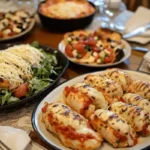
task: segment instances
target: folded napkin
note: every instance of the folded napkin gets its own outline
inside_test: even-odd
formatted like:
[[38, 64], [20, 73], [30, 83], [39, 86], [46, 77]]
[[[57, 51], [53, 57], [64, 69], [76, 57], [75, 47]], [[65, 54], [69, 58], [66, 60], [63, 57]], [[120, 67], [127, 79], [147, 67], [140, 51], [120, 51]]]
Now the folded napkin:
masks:
[[30, 138], [26, 132], [20, 129], [12, 128], [14, 127], [4, 126], [0, 126], [0, 140], [12, 150], [24, 150], [30, 142]]
[[138, 71], [144, 72], [145, 73], [150, 74], [150, 51], [148, 52], [144, 55], [144, 58], [141, 63], [138, 69]]
[[[125, 26], [125, 32], [128, 33], [136, 29], [149, 23], [150, 23], [150, 17], [147, 16], [150, 16], [150, 10], [141, 6], [140, 6], [132, 16], [127, 22]], [[149, 30], [144, 33], [138, 36], [133, 37], [128, 39], [130, 41], [139, 42], [137, 43], [145, 44], [150, 41], [150, 30]]]

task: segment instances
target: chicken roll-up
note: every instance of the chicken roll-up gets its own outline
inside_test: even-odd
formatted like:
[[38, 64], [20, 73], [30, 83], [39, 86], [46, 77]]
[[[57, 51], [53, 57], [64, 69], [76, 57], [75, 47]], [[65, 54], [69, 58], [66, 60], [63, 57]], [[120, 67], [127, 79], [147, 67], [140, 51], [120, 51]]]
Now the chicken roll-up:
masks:
[[121, 101], [122, 101], [129, 104], [136, 105], [140, 107], [149, 113], [150, 116], [150, 102], [149, 101], [138, 94], [128, 93], [126, 93], [126, 95], [125, 93], [121, 99]]
[[141, 107], [133, 105], [131, 105], [121, 102], [116, 102], [112, 104], [111, 104], [109, 108], [112, 111], [116, 113], [121, 117], [127, 121], [128, 123], [132, 125], [135, 131], [142, 135], [146, 135], [150, 134], [150, 123], [149, 116], [148, 112], [144, 111]]
[[130, 86], [129, 85], [128, 92], [132, 93], [136, 93], [142, 96], [150, 101], [150, 82], [143, 81], [139, 80], [135, 80], [135, 82], [134, 80]]
[[123, 90], [123, 91], [127, 91], [127, 90], [129, 86], [132, 82], [133, 80], [130, 75], [122, 70], [117, 68], [112, 68], [114, 69], [110, 69], [106, 70], [106, 71], [105, 75], [109, 78], [116, 81], [119, 85], [120, 84]]
[[103, 95], [98, 91], [94, 88], [90, 86], [85, 83], [78, 83], [74, 85], [69, 87], [65, 87], [64, 91], [64, 95], [65, 103], [71, 107], [73, 109], [79, 113], [86, 117], [89, 117], [95, 110], [100, 108], [107, 109], [108, 103], [105, 99]]
[[108, 102], [110, 104], [114, 102], [119, 101], [123, 94], [123, 91], [121, 87], [117, 82], [110, 79], [104, 77], [100, 75], [89, 75], [85, 78], [84, 82], [95, 88], [103, 94], [105, 98]]
[[42, 121], [44, 122], [46, 129], [55, 134], [61, 141], [66, 147], [71, 148], [77, 150], [92, 150], [96, 149], [101, 146], [102, 140], [102, 139], [99, 134], [92, 130], [87, 120], [82, 116], [76, 112], [74, 111], [69, 107], [68, 106], [61, 103], [46, 103], [42, 110]]
[[94, 129], [100, 133], [106, 141], [107, 141], [115, 147], [126, 147], [135, 145], [137, 142], [137, 138], [136, 133], [132, 127], [132, 126], [128, 124], [125, 120], [121, 119], [118, 115], [113, 112], [108, 110], [99, 109], [95, 111], [94, 114], [91, 115], [90, 120], [91, 123]]

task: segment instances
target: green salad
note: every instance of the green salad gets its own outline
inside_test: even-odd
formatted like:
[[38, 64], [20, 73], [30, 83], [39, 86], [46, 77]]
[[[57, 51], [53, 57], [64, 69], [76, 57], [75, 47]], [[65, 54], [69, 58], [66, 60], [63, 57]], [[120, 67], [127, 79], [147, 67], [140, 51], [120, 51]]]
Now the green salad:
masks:
[[[56, 57], [58, 51], [54, 51], [54, 53], [49, 53], [45, 51], [39, 46], [38, 42], [34, 42], [30, 45], [22, 45], [14, 46], [5, 50], [6, 51], [0, 52], [0, 65], [2, 69], [0, 71], [0, 105], [2, 105], [12, 103], [33, 95], [38, 92], [49, 86], [49, 85], [53, 83], [62, 70], [62, 66], [58, 66], [58, 61]], [[11, 59], [4, 59], [4, 61], [1, 61], [1, 57], [7, 58], [8, 53]]]

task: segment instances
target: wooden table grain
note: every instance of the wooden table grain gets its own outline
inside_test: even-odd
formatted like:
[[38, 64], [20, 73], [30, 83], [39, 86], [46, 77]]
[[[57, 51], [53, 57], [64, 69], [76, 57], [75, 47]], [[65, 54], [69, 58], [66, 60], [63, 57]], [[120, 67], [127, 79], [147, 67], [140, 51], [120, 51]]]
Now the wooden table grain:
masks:
[[[63, 33], [55, 33], [43, 28], [41, 24], [37, 23], [31, 33], [19, 39], [12, 41], [13, 42], [30, 43], [34, 41], [38, 41], [41, 44], [50, 46], [57, 49], [58, 47], [59, 42], [61, 41], [63, 37]], [[132, 50], [132, 53], [130, 58], [124, 62], [114, 67], [122, 68], [120, 69], [135, 70], [135, 72], [138, 68], [143, 58], [144, 54], [143, 52], [140, 52]], [[70, 63], [68, 67], [63, 76], [63, 78], [68, 79], [78, 76], [82, 74], [91, 72], [96, 71], [98, 71], [106, 69], [106, 68], [101, 69], [99, 68], [91, 68], [80, 66], [78, 66], [72, 63]], [[31, 139], [36, 142], [48, 149], [52, 149], [47, 144], [42, 141], [34, 131], [32, 131], [30, 135]], [[138, 45], [135, 43], [129, 43], [132, 45]], [[146, 47], [150, 47], [150, 44], [147, 44]]]

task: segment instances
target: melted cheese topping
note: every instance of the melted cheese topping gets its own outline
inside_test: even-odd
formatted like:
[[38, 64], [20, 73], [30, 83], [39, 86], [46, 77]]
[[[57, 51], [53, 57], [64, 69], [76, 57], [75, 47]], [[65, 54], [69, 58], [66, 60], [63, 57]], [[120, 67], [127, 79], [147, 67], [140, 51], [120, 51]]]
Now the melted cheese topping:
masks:
[[10, 89], [13, 89], [17, 87], [23, 83], [24, 81], [24, 79], [29, 79], [32, 77], [32, 73], [31, 69], [32, 65], [40, 66], [40, 63], [44, 56], [40, 51], [35, 48], [30, 46], [31, 45], [21, 45], [17, 46], [11, 47], [5, 50], [0, 52], [0, 78], [5, 79], [3, 80], [8, 80], [10, 85]]
[[96, 111], [95, 112], [95, 113], [98, 117], [99, 118], [103, 121], [106, 122], [104, 121], [108, 121], [108, 125], [115, 129], [116, 130], [120, 129], [119, 130], [120, 132], [124, 134], [129, 132], [129, 126], [126, 122], [126, 121], [123, 120], [118, 117], [119, 118], [115, 118], [115, 117], [111, 119], [111, 116], [116, 115], [114, 112], [106, 110], [100, 109]]
[[119, 84], [120, 84], [124, 92], [125, 91], [126, 91], [130, 84], [131, 84], [132, 80], [132, 78], [125, 72], [119, 69], [115, 69], [117, 68], [113, 69], [109, 69], [105, 71], [107, 72], [105, 74], [108, 78], [112, 78], [110, 79], [114, 80]]
[[[111, 111], [113, 111], [119, 115], [123, 118], [134, 127], [136, 132], [142, 132], [143, 128], [143, 126], [147, 123], [150, 127], [149, 122], [149, 118], [148, 113], [139, 107], [134, 105], [130, 105], [120, 102], [116, 102], [112, 104], [110, 108]], [[149, 130], [148, 132], [150, 132]]]
[[131, 85], [129, 87], [127, 91], [131, 93], [136, 93], [142, 96], [150, 101], [150, 82], [143, 81], [139, 80], [134, 80], [136, 81], [133, 81]]
[[41, 12], [42, 12], [46, 15], [53, 18], [60, 18], [64, 19], [77, 18], [81, 17], [86, 16], [94, 12], [94, 7], [92, 7], [89, 3], [85, 2], [81, 3], [72, 1], [64, 1], [66, 2], [61, 2], [53, 4], [49, 6], [45, 4], [44, 6], [44, 3], [41, 7]]
[[122, 98], [124, 102], [125, 101], [127, 103], [136, 105], [142, 108], [150, 114], [150, 108], [149, 110], [150, 106], [150, 102], [146, 99], [145, 99], [141, 96], [137, 94], [129, 93], [125, 93], [127, 94], [124, 94]]
[[119, 100], [123, 94], [122, 88], [121, 87], [116, 81], [109, 79], [103, 76], [97, 75], [89, 75], [85, 78], [84, 82], [95, 88], [99, 91], [102, 92], [105, 98], [108, 102], [109, 103], [111, 103]]
[[[114, 112], [107, 110], [99, 109], [94, 112], [94, 113], [91, 117], [91, 121], [93, 124], [93, 125], [97, 122], [99, 122], [94, 118], [98, 118], [100, 124], [99, 125], [98, 123], [96, 128], [100, 128], [95, 130], [100, 130], [100, 132], [104, 137], [107, 140], [115, 146], [118, 147], [115, 143], [117, 137], [113, 137], [115, 136], [113, 131], [115, 130], [117, 132], [122, 135], [126, 137], [127, 139], [128, 144], [126, 145], [134, 145], [134, 139], [132, 138], [136, 138], [136, 134], [133, 129], [126, 121], [121, 118], [116, 114]], [[110, 135], [106, 136], [108, 130], [109, 131], [108, 134]], [[120, 144], [123, 146], [122, 144], [124, 143]], [[111, 134], [111, 139], [110, 137]]]
[[97, 109], [99, 108], [106, 109], [108, 105], [108, 103], [105, 99], [103, 95], [100, 93], [102, 92], [100, 92], [95, 89], [84, 83], [78, 83], [75, 85], [73, 86], [78, 89], [80, 91], [93, 99], [94, 97], [94, 103]]

